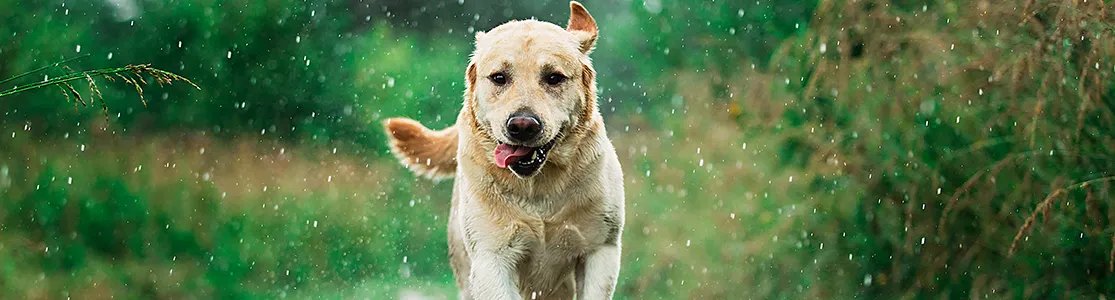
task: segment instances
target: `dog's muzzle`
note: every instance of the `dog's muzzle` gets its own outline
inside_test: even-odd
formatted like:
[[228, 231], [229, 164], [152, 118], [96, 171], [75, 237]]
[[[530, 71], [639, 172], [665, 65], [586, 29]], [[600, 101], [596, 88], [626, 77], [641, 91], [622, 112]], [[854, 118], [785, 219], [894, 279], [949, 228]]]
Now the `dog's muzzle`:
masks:
[[545, 162], [548, 153], [554, 145], [557, 139], [557, 137], [549, 142], [539, 147], [531, 147], [520, 145], [516, 145], [500, 142], [497, 146], [494, 154], [494, 158], [498, 167], [509, 169], [517, 175], [521, 177], [528, 177], [534, 175], [541, 167]]

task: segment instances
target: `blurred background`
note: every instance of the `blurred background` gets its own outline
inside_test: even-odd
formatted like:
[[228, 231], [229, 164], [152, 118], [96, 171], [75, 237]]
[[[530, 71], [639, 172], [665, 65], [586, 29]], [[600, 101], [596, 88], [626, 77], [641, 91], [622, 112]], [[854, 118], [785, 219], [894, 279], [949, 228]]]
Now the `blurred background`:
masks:
[[[1047, 0], [1016, 1], [894, 0], [748, 1], [584, 0], [600, 27], [600, 41], [593, 56], [600, 85], [599, 102], [626, 174], [627, 215], [618, 299], [1097, 298], [1115, 294], [1115, 80], [1115, 11], [1107, 1]], [[513, 19], [535, 18], [564, 25], [569, 11], [565, 0], [337, 1], [0, 0], [0, 80], [84, 54], [89, 56], [1, 85], [1, 91], [78, 71], [146, 63], [191, 79], [200, 89], [181, 82], [162, 87], [148, 76], [141, 94], [127, 82], [94, 77], [106, 104], [78, 102], [54, 86], [0, 98], [0, 299], [125, 298], [289, 298], [455, 299], [445, 240], [451, 181], [433, 182], [414, 177], [390, 157], [379, 120], [406, 115], [437, 129], [453, 123], [462, 101], [463, 76], [474, 33]], [[73, 83], [86, 102], [93, 96], [82, 79]]]

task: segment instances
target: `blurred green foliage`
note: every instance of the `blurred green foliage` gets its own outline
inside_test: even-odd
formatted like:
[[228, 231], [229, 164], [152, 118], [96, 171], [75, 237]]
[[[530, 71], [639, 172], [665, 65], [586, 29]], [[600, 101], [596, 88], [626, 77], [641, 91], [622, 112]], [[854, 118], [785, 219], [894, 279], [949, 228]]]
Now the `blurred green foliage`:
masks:
[[[920, 1], [648, 1], [584, 2], [600, 25], [601, 39], [593, 56], [600, 87], [600, 104], [625, 169], [628, 210], [623, 269], [617, 298], [648, 299], [705, 298], [1089, 298], [1115, 293], [1112, 190], [1115, 166], [1115, 38], [1115, 13], [1103, 3]], [[129, 85], [99, 81], [110, 110], [74, 107], [51, 88], [0, 99], [0, 298], [278, 298], [398, 298], [415, 293], [450, 298], [456, 293], [445, 255], [445, 225], [451, 184], [416, 179], [390, 158], [378, 123], [384, 117], [409, 116], [436, 128], [452, 124], [461, 104], [463, 73], [474, 33], [510, 19], [537, 18], [562, 24], [567, 17], [567, 2], [451, 1], [200, 1], [0, 1], [0, 79], [84, 53], [92, 56], [66, 66], [78, 70], [143, 63], [183, 75], [202, 87], [146, 85], [144, 106]], [[69, 71], [51, 68], [50, 78]]]

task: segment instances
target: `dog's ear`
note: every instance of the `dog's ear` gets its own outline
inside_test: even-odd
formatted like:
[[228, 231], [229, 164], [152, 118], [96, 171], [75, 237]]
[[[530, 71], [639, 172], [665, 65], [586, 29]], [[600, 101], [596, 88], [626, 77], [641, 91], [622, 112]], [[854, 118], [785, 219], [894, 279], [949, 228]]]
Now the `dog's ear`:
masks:
[[466, 75], [466, 88], [471, 91], [475, 86], [477, 78], [477, 73], [476, 69], [475, 62], [470, 62], [467, 68]]
[[[466, 88], [471, 90], [474, 86], [476, 82], [477, 75], [475, 57], [476, 53], [475, 52], [470, 55], [470, 61], [466, 71]], [[479, 48], [482, 40], [486, 34], [484, 31], [476, 31], [474, 43], [475, 47]]]
[[566, 29], [573, 34], [580, 44], [580, 51], [585, 54], [589, 54], [594, 48], [598, 33], [596, 22], [580, 2], [572, 1], [570, 3], [571, 15]]
[[[477, 75], [475, 57], [476, 53], [474, 52], [472, 57], [470, 57], [470, 61], [466, 73], [466, 88], [471, 90], [475, 86]], [[480, 47], [481, 41], [487, 34], [483, 31], [476, 31], [474, 44], [478, 48]]]

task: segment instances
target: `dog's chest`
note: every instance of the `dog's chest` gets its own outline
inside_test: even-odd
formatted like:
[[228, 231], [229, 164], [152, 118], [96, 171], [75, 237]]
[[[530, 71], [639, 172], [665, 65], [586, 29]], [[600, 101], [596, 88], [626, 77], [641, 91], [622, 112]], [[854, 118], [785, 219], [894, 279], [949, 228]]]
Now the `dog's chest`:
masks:
[[526, 244], [528, 248], [518, 267], [523, 286], [542, 291], [553, 289], [562, 284], [571, 277], [579, 259], [601, 244], [602, 236], [592, 223], [584, 222], [572, 222], [567, 220], [560, 222], [540, 222], [533, 225], [535, 233]]
[[535, 206], [528, 205], [524, 208], [535, 213], [534, 220], [526, 222], [531, 233], [527, 235], [529, 252], [543, 257], [552, 255], [562, 257], [579, 256], [598, 246], [604, 241], [607, 230], [607, 223], [602, 214], [596, 213], [597, 209], [581, 206], [568, 205], [562, 206], [558, 205], [548, 206], [541, 203], [553, 203], [551, 200], [542, 202], [534, 202]]
[[545, 223], [544, 227], [542, 231], [545, 234], [535, 243], [536, 251], [546, 254], [565, 256], [575, 256], [586, 252], [592, 245], [595, 236], [590, 224], [580, 224], [572, 222], [565, 221], [561, 222]]
[[535, 222], [532, 229], [535, 233], [527, 244], [529, 248], [527, 252], [530, 256], [533, 265], [541, 268], [555, 267], [573, 260], [584, 255], [593, 249], [600, 246], [605, 239], [604, 234], [606, 230], [604, 223], [584, 218], [555, 221], [549, 221]]
[[558, 202], [548, 199], [526, 203], [520, 207], [533, 215], [532, 220], [527, 222], [530, 234], [526, 235], [529, 247], [527, 252], [535, 257], [535, 262], [543, 265], [562, 262], [566, 259], [579, 257], [601, 245], [605, 241], [608, 230], [608, 222], [597, 206], [583, 204], [595, 202], [570, 197]]

